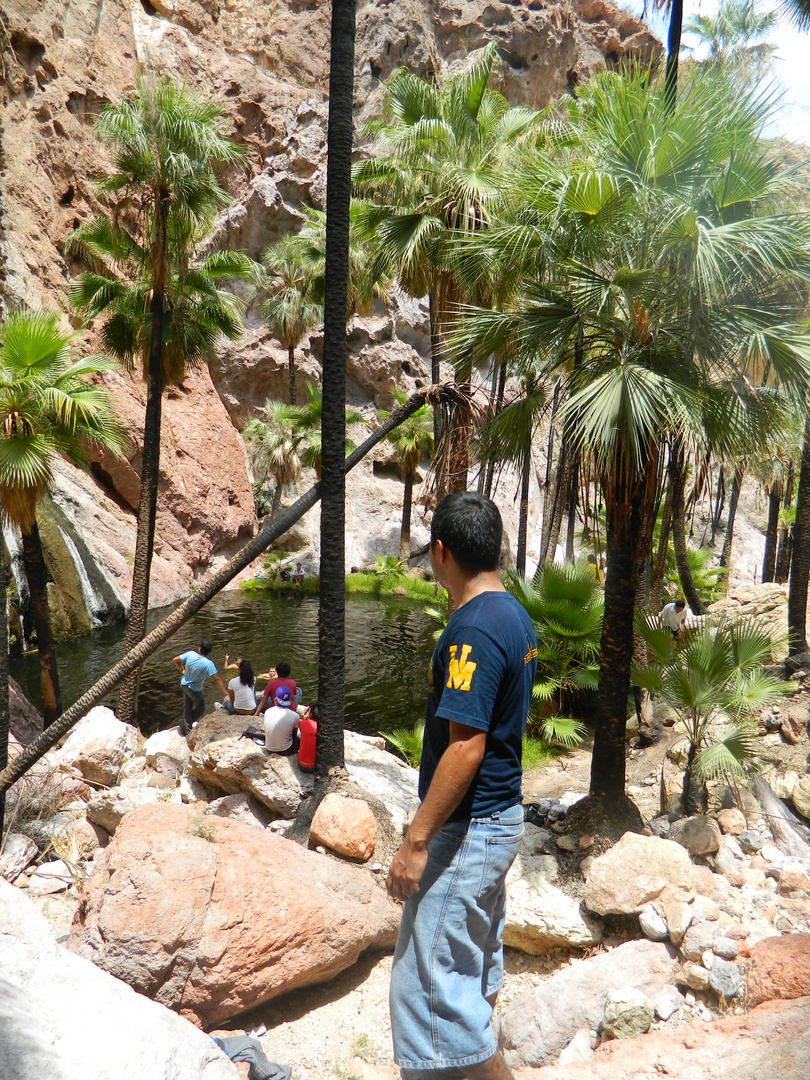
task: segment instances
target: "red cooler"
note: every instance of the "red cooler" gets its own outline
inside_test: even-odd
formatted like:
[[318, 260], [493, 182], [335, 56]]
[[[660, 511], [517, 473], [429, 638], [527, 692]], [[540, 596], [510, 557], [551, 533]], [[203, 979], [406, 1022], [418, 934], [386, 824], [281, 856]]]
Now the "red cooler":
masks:
[[308, 772], [313, 772], [315, 768], [317, 733], [317, 721], [311, 718], [302, 718], [299, 723], [300, 743], [298, 754], [298, 762], [301, 769]]

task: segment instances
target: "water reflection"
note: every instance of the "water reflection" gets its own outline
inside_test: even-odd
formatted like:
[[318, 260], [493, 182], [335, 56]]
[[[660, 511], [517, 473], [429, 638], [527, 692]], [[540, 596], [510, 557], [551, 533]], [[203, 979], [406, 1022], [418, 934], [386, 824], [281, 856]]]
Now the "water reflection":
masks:
[[[222, 673], [225, 652], [247, 655], [257, 672], [285, 659], [291, 665], [293, 676], [304, 689], [304, 701], [313, 700], [317, 693], [318, 598], [295, 593], [246, 594], [236, 591], [220, 594], [148, 660], [143, 669], [139, 709], [141, 729], [147, 733], [176, 724], [183, 707], [178, 674], [171, 657], [208, 639], [215, 644], [211, 654], [226, 683], [233, 673]], [[367, 734], [410, 725], [423, 715], [427, 688], [427, 670], [433, 646], [432, 633], [437, 624], [418, 605], [407, 601], [348, 595], [346, 610], [346, 727]], [[125, 624], [118, 624], [56, 646], [63, 705], [66, 709], [123, 655]], [[12, 661], [9, 670], [35, 705], [42, 706], [38, 659], [35, 653]], [[148, 626], [150, 630], [173, 609], [165, 608], [150, 613]], [[209, 679], [206, 689], [210, 708], [218, 696]], [[116, 694], [105, 703], [114, 706]]]

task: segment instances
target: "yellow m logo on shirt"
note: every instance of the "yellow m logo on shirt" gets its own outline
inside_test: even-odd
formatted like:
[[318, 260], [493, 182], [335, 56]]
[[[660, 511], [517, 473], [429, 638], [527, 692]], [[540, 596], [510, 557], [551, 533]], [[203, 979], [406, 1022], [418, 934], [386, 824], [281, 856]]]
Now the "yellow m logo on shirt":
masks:
[[472, 647], [466, 644], [462, 645], [460, 661], [456, 656], [457, 645], [450, 645], [449, 650], [451, 658], [449, 664], [449, 675], [447, 683], [447, 688], [466, 691], [470, 691], [472, 677], [477, 667], [477, 663], [469, 661], [468, 657]]

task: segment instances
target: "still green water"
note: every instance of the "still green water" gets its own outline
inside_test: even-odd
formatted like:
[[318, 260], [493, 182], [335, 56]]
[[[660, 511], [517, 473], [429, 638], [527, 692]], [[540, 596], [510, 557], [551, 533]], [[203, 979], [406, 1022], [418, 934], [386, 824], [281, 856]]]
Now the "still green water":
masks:
[[[219, 594], [144, 664], [139, 703], [139, 723], [145, 734], [176, 724], [182, 712], [180, 675], [171, 658], [208, 638], [214, 645], [211, 655], [225, 683], [237, 673], [222, 671], [225, 652], [247, 656], [257, 673], [285, 660], [292, 666], [292, 676], [302, 688], [304, 703], [317, 699], [318, 631], [318, 598], [296, 593], [243, 593], [236, 591]], [[438, 624], [424, 613], [420, 605], [404, 600], [351, 595], [346, 597], [346, 727], [368, 735], [410, 725], [423, 717], [427, 692], [427, 671], [434, 644], [432, 635]], [[124, 654], [125, 623], [97, 630], [79, 639], [56, 645], [63, 707], [67, 708]], [[42, 704], [38, 657], [34, 653], [12, 660], [9, 670], [38, 709]], [[220, 695], [209, 678], [205, 686], [210, 710]], [[173, 609], [166, 608], [150, 612], [150, 630]], [[115, 707], [114, 693], [105, 703]]]

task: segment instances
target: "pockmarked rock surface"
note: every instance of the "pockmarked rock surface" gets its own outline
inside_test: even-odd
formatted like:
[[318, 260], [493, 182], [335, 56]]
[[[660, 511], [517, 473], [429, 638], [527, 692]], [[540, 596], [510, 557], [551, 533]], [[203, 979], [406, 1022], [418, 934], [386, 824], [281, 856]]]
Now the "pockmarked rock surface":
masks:
[[349, 780], [382, 802], [390, 812], [394, 828], [401, 831], [408, 815], [418, 802], [418, 772], [386, 750], [384, 740], [378, 737], [362, 735], [348, 730], [344, 733], [344, 759]]
[[139, 995], [122, 982], [57, 944], [45, 919], [22, 891], [0, 880], [0, 1075], [11, 1080], [39, 1080], [46, 1077], [61, 1080], [121, 1080], [126, 1077], [154, 1080], [237, 1080], [239, 1073], [208, 1036], [166, 1008]]
[[87, 805], [87, 816], [89, 820], [100, 826], [111, 834], [115, 833], [121, 821], [128, 815], [146, 805], [156, 803], [160, 797], [160, 791], [153, 787], [115, 787], [99, 791], [92, 797]]
[[584, 901], [590, 910], [602, 915], [638, 913], [648, 904], [662, 896], [665, 891], [691, 893], [694, 885], [694, 869], [688, 853], [682, 846], [672, 841], [653, 836], [649, 837], [627, 832], [614, 846], [594, 861], [590, 868], [585, 888]]
[[540, 1066], [552, 1062], [580, 1028], [596, 1029], [602, 1023], [609, 991], [630, 987], [642, 992], [647, 1000], [653, 1001], [670, 981], [676, 962], [671, 950], [665, 944], [634, 940], [584, 960], [575, 960], [570, 965], [521, 995], [503, 1014], [500, 1031], [501, 1043], [507, 1063], [513, 1068], [525, 1065]]
[[752, 948], [748, 968], [748, 995], [753, 1006], [774, 999], [789, 999], [810, 996], [810, 934], [789, 934], [779, 938], [771, 938], [760, 942]]
[[668, 1077], [679, 1080], [755, 1080], [804, 1080], [810, 1073], [810, 1041], [806, 1038], [810, 1017], [810, 996], [796, 1001], [767, 1003], [743, 1015], [727, 1017], [711, 1023], [696, 1022], [683, 1027], [653, 1032], [632, 1040], [611, 1041], [599, 1047], [585, 1065], [517, 1069], [516, 1080], [649, 1080], [653, 1077]]
[[693, 856], [712, 854], [719, 849], [721, 840], [721, 829], [717, 819], [701, 815], [673, 822], [668, 836], [671, 840], [680, 844]]
[[156, 771], [173, 779], [182, 775], [190, 755], [190, 751], [187, 740], [180, 732], [178, 728], [170, 728], [156, 732], [147, 739], [144, 748], [145, 757], [149, 766]]
[[313, 817], [310, 828], [310, 837], [313, 842], [323, 845], [344, 856], [365, 861], [374, 853], [377, 837], [377, 824], [373, 813], [365, 800], [346, 797], [332, 791], [323, 799]]
[[209, 1026], [296, 988], [327, 980], [353, 964], [368, 947], [390, 948], [395, 940], [401, 913], [368, 873], [241, 822], [197, 815], [192, 808], [159, 804], [129, 814], [99, 858], [80, 900], [68, 946], [148, 996]]
[[[280, 754], [270, 753], [250, 739], [234, 736], [207, 742], [193, 751], [189, 760], [189, 772], [208, 787], [230, 794], [248, 792], [270, 810], [284, 817], [294, 817], [302, 799], [312, 792], [314, 783], [312, 775], [299, 770], [296, 759]], [[243, 718], [239, 723], [242, 730], [245, 726]]]

